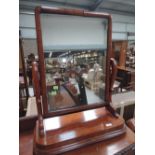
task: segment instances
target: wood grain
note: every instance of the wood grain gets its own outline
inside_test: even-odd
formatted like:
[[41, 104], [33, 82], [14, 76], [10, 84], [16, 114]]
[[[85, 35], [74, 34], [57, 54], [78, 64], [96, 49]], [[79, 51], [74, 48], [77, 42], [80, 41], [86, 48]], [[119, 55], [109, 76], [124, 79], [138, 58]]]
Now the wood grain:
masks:
[[125, 133], [124, 120], [119, 117], [118, 118], [114, 117], [113, 116], [104, 106], [103, 108], [99, 108], [71, 114], [67, 114], [67, 115], [44, 119], [43, 123], [44, 123], [45, 132], [45, 136], [43, 136], [43, 137], [39, 135], [39, 124], [37, 121], [34, 136], [34, 150], [35, 154], [39, 155], [44, 154], [44, 155], [53, 154], [59, 154], [88, 145], [97, 142], [115, 137]]
[[[62, 154], [65, 155], [112, 155], [127, 147], [132, 144], [134, 144], [135, 140], [135, 136], [133, 132], [127, 127], [126, 128], [126, 133], [118, 137], [117, 137], [107, 140], [90, 145], [79, 148], [81, 149], [76, 149], [72, 151], [69, 151], [65, 153]], [[33, 155], [33, 130], [29, 130], [31, 131], [26, 131], [19, 134], [19, 154], [22, 155]]]

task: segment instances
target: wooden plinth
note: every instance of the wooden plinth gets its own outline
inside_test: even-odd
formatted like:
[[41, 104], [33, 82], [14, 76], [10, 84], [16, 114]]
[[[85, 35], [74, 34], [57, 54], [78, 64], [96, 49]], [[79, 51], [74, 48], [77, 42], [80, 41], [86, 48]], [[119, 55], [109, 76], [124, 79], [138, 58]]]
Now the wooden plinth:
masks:
[[68, 151], [75, 149], [97, 142], [115, 137], [125, 133], [124, 119], [120, 118], [121, 117], [116, 118], [114, 117], [103, 107], [104, 108], [99, 108], [91, 110], [87, 110], [82, 112], [79, 112], [62, 116], [44, 119], [44, 127], [45, 135], [41, 137], [39, 134], [39, 126], [37, 121], [36, 126], [34, 133], [34, 149], [33, 151], [35, 155], [46, 155], [61, 154]]

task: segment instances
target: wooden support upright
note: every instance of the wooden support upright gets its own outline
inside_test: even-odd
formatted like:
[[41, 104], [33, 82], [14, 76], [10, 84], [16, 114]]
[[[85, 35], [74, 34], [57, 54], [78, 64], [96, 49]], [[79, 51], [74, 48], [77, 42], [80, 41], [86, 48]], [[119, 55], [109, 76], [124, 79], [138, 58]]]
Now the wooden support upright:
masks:
[[113, 116], [117, 118], [119, 116], [117, 116], [115, 111], [111, 105], [110, 104], [112, 101], [112, 96], [113, 86], [116, 78], [117, 72], [117, 64], [114, 58], [110, 58], [110, 69], [109, 67], [110, 71], [110, 79], [109, 84], [110, 82], [109, 87], [109, 100], [108, 98], [109, 103], [107, 104], [106, 105], [107, 109], [110, 111]]
[[112, 99], [112, 93], [113, 87], [117, 74], [117, 64], [114, 58], [111, 58], [110, 61], [110, 71], [111, 69], [110, 74], [110, 96], [109, 94], [110, 98], [109, 100], [111, 103]]
[[39, 128], [39, 132], [40, 136], [43, 136], [44, 134], [44, 130], [43, 117], [42, 115], [43, 111], [42, 113], [41, 98], [40, 90], [39, 77], [38, 66], [36, 62], [34, 62], [36, 61], [32, 62], [32, 73], [33, 81], [34, 89], [36, 100], [37, 106], [38, 116]]

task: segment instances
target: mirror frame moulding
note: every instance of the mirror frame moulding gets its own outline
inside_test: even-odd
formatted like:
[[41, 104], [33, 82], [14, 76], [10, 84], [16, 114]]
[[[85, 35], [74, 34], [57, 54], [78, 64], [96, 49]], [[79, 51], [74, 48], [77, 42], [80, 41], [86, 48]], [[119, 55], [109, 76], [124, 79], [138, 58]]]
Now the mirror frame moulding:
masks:
[[[112, 52], [112, 18], [110, 14], [98, 12], [92, 12], [84, 10], [69, 9], [59, 8], [54, 8], [56, 7], [51, 8], [45, 7], [40, 7], [40, 6], [35, 8], [35, 22], [36, 26], [37, 44], [39, 60], [39, 65], [40, 81], [40, 85], [42, 100], [43, 106], [42, 104], [43, 110], [43, 115], [44, 117], [57, 116], [70, 113], [96, 108], [102, 107], [110, 104], [110, 60]], [[41, 24], [41, 20], [40, 15], [44, 13], [47, 14], [50, 14], [69, 15], [76, 16], [89, 17], [104, 18], [108, 20], [107, 40], [107, 47], [106, 62], [106, 66], [105, 85], [105, 101], [102, 103], [97, 103], [95, 106], [95, 103], [90, 105], [80, 105], [79, 107], [65, 108], [61, 110], [51, 111], [49, 113], [48, 109], [47, 96], [46, 88], [45, 71], [44, 53], [42, 37]]]

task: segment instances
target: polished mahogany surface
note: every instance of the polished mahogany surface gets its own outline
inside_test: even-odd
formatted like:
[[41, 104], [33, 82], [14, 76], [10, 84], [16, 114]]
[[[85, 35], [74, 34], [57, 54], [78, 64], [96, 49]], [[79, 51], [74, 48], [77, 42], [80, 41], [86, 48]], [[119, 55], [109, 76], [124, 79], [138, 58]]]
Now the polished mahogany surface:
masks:
[[92, 144], [94, 145], [89, 145], [85, 147], [75, 150], [62, 154], [65, 155], [74, 155], [72, 154], [77, 155], [112, 155], [129, 146], [130, 145], [135, 143], [135, 139], [134, 134], [128, 127], [127, 130], [125, 134], [118, 137], [114, 138], [110, 140], [103, 141], [98, 143]]
[[124, 120], [120, 117], [115, 117], [104, 107], [95, 109], [79, 112], [62, 116], [55, 117], [49, 118], [45, 118], [43, 122], [44, 126], [44, 136], [39, 135], [39, 124], [37, 120], [35, 131], [34, 134], [34, 141], [35, 143], [34, 148], [34, 152], [39, 155], [44, 154], [59, 154], [90, 144], [114, 137], [119, 136], [125, 133], [126, 129], [125, 131]]
[[33, 130], [29, 130], [19, 133], [19, 155], [32, 155], [33, 153], [32, 154], [33, 150]]
[[[126, 133], [118, 137], [117, 137], [107, 140], [83, 147], [79, 149], [74, 150], [69, 152], [64, 153], [63, 155], [99, 155], [111, 155], [117, 152], [118, 152], [126, 147], [127, 147], [132, 144], [134, 144], [135, 140], [134, 134], [127, 126], [126, 131]], [[20, 133], [19, 138], [19, 154], [22, 155], [32, 155], [33, 153], [33, 130], [29, 130], [31, 131], [27, 131]]]

